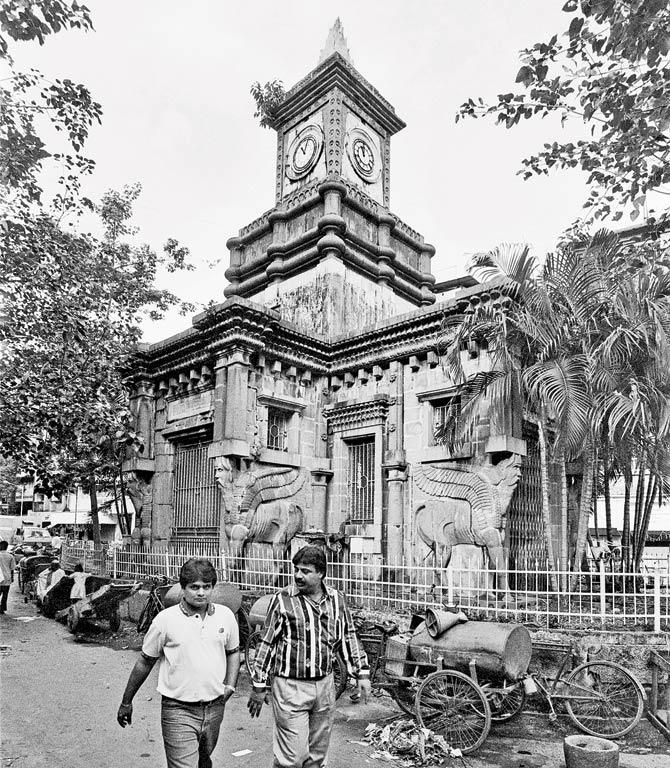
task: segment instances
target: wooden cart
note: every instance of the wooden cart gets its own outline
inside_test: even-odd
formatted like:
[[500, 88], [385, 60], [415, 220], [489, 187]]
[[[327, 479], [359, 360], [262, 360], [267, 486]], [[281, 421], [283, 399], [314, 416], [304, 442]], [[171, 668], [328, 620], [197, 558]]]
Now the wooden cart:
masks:
[[94, 619], [104, 619], [109, 621], [111, 631], [116, 631], [121, 627], [120, 603], [129, 598], [139, 588], [141, 584], [137, 583], [111, 583], [104, 585], [58, 614], [66, 614], [68, 630], [73, 633], [77, 632], [83, 620]]

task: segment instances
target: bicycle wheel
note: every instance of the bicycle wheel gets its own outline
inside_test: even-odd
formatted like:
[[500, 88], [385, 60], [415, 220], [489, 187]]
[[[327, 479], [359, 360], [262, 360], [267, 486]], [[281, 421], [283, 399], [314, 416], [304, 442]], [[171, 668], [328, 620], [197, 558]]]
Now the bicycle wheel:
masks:
[[332, 662], [334, 680], [335, 694], [337, 700], [344, 692], [346, 688], [348, 680], [348, 674], [345, 660], [340, 652], [333, 653], [333, 664]]
[[248, 636], [245, 646], [245, 665], [250, 678], [251, 676], [255, 657], [258, 644], [261, 640], [262, 634], [260, 631], [255, 631]]
[[591, 735], [604, 738], [618, 738], [630, 732], [640, 721], [644, 704], [640, 689], [632, 674], [615, 662], [586, 662], [573, 670], [567, 679], [569, 699], [566, 699], [566, 710], [573, 723], [584, 732]]
[[238, 626], [239, 638], [239, 645], [240, 649], [246, 648], [246, 643], [251, 632], [251, 630], [248, 619], [248, 611], [244, 605], [240, 605], [236, 614], [236, 618]]
[[137, 624], [137, 629], [138, 633], [145, 633], [149, 628], [158, 611], [151, 592], [139, 616]]
[[412, 717], [416, 717], [415, 702], [417, 690], [417, 685], [403, 680], [399, 680], [391, 683], [385, 687], [401, 710]]
[[416, 693], [415, 708], [420, 725], [441, 735], [452, 748], [459, 749], [465, 754], [473, 753], [484, 742], [490, 730], [491, 722], [491, 711], [484, 692], [472, 679], [461, 673], [450, 670], [441, 670], [431, 674], [423, 680]]
[[491, 711], [492, 722], [497, 723], [507, 722], [518, 716], [522, 712], [526, 698], [526, 692], [522, 682], [511, 683], [505, 680], [501, 684], [484, 679], [480, 684], [487, 698]]

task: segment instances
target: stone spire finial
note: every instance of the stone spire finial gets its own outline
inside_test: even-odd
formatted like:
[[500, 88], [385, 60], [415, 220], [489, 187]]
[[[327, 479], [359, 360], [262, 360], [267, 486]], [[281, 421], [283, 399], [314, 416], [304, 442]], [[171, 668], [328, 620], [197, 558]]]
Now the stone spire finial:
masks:
[[343, 27], [339, 16], [330, 30], [324, 47], [321, 52], [318, 63], [320, 64], [335, 52], [339, 53], [351, 64], [353, 64], [344, 34]]

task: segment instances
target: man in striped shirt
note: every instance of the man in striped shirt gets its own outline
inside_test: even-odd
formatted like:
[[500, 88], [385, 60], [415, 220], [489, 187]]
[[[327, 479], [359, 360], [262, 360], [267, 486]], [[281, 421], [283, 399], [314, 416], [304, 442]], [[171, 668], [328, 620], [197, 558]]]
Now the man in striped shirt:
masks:
[[326, 760], [334, 716], [335, 696], [332, 669], [332, 659], [336, 643], [341, 643], [349, 674], [357, 678], [360, 697], [366, 704], [370, 694], [369, 663], [357, 638], [352, 618], [343, 594], [325, 584], [326, 568], [325, 553], [318, 547], [306, 546], [293, 557], [295, 585], [277, 593], [270, 604], [261, 639], [257, 649], [252, 677], [253, 691], [247, 704], [252, 717], [259, 716], [267, 695], [268, 681], [271, 674], [272, 703], [275, 722], [273, 742], [274, 768], [322, 768]]

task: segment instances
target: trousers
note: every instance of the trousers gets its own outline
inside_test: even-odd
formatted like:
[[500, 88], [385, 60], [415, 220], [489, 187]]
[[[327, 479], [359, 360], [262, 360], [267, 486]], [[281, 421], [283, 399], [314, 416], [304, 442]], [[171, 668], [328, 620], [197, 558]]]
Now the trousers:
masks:
[[272, 684], [272, 701], [274, 717], [274, 732], [273, 736], [274, 768], [325, 768], [334, 716], [335, 698], [333, 675], [331, 674], [319, 680], [301, 680], [289, 678], [274, 677]]
[[4, 613], [7, 608], [7, 602], [10, 585], [8, 584], [6, 585], [0, 586], [0, 613]]
[[211, 755], [216, 745], [226, 706], [220, 698], [208, 703], [186, 703], [163, 697], [161, 712], [161, 726], [168, 768], [212, 768]]

